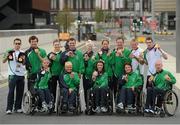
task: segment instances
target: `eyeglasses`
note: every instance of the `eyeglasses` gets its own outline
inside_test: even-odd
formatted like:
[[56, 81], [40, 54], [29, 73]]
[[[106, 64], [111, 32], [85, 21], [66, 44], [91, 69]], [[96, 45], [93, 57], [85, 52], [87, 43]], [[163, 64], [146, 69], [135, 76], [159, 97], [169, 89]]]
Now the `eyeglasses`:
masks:
[[15, 45], [21, 45], [21, 43], [15, 43]]

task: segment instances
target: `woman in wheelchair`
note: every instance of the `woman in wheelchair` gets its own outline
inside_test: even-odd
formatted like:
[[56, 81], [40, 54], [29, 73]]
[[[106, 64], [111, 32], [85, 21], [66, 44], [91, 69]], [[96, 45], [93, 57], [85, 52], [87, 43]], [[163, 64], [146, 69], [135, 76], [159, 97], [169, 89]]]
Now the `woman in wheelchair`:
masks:
[[147, 90], [147, 96], [146, 101], [145, 108], [144, 112], [146, 113], [150, 113], [154, 114], [155, 113], [156, 97], [158, 96], [157, 100], [158, 104], [157, 106], [161, 109], [163, 100], [164, 100], [164, 97], [167, 91], [172, 89], [172, 85], [176, 83], [176, 79], [175, 78], [170, 72], [163, 69], [162, 61], [160, 60], [158, 60], [155, 64], [156, 71], [155, 75], [151, 76], [149, 79], [149, 81], [152, 85], [152, 87], [148, 87]]
[[131, 110], [132, 109], [133, 111], [134, 107], [135, 106], [133, 106], [135, 102], [134, 103], [135, 97], [135, 92], [137, 88], [138, 90], [138, 87], [142, 85], [142, 79], [140, 75], [135, 72], [133, 72], [132, 67], [133, 66], [129, 63], [126, 63], [125, 66], [125, 76], [124, 74], [121, 80], [120, 79], [119, 88], [120, 92], [118, 97], [117, 104], [117, 109], [121, 110], [125, 110], [124, 109], [126, 106], [127, 104], [127, 109]]
[[94, 112], [98, 113], [103, 112], [107, 112], [106, 102], [107, 100], [106, 101], [106, 96], [108, 89], [108, 74], [105, 72], [104, 67], [104, 62], [101, 60], [99, 60], [96, 65], [96, 68], [94, 72], [93, 73], [92, 77], [93, 87], [92, 87], [95, 99], [95, 106], [94, 110], [95, 108]]
[[42, 111], [48, 111], [48, 110], [53, 108], [53, 104], [52, 99], [50, 92], [48, 88], [48, 83], [51, 76], [50, 72], [49, 71], [49, 61], [48, 59], [44, 59], [42, 64], [42, 68], [37, 75], [36, 84], [35, 82], [34, 88], [36, 93], [40, 99], [40, 101], [42, 104]]
[[60, 87], [63, 95], [61, 96], [63, 96], [62, 101], [62, 110], [65, 111], [70, 110], [68, 111], [73, 112], [75, 110], [76, 104], [76, 97], [78, 93], [79, 83], [80, 85], [80, 79], [78, 75], [78, 73], [74, 72], [72, 72], [72, 63], [68, 61], [69, 62], [65, 62], [65, 71], [60, 77]]

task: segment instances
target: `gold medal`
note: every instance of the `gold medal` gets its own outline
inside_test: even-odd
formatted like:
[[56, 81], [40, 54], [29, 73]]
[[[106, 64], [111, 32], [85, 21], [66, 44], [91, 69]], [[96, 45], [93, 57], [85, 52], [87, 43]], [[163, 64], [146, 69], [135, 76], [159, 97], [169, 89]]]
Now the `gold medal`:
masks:
[[19, 58], [19, 62], [22, 62], [22, 58]]
[[9, 59], [13, 59], [14, 58], [10, 55], [9, 54]]

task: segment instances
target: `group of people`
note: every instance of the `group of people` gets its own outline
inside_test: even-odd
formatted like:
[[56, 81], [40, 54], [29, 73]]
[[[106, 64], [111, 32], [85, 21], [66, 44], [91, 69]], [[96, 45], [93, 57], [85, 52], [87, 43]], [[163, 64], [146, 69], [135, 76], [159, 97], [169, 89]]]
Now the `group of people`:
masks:
[[[148, 65], [147, 82], [147, 97], [145, 107], [145, 112], [154, 112], [155, 97], [159, 93], [163, 95], [167, 90], [171, 88], [172, 84], [176, 83], [176, 79], [170, 72], [163, 69], [162, 58], [167, 59], [167, 54], [161, 49], [159, 45], [155, 43], [151, 37], [146, 38], [147, 49], [143, 51], [138, 45], [138, 42], [133, 38], [130, 43], [131, 50], [124, 46], [124, 39], [120, 37], [117, 38], [115, 42], [115, 47], [112, 51], [110, 49], [108, 40], [102, 40], [100, 49], [96, 54], [93, 50], [93, 42], [89, 40], [86, 44], [87, 50], [84, 54], [76, 48], [76, 41], [74, 38], [70, 38], [66, 43], [64, 52], [61, 49], [61, 45], [59, 40], [53, 40], [53, 49], [48, 55], [43, 48], [38, 47], [38, 38], [32, 35], [29, 39], [30, 48], [24, 52], [21, 49], [22, 40], [18, 38], [14, 39], [14, 48], [10, 49], [5, 52], [3, 62], [8, 62], [8, 66], [9, 78], [8, 76], [9, 90], [7, 100], [6, 114], [11, 114], [13, 110], [16, 112], [22, 112], [22, 99], [24, 91], [25, 77], [27, 70], [27, 83], [28, 89], [32, 94], [38, 94], [41, 101], [43, 110], [47, 110], [49, 108], [53, 108], [56, 101], [56, 95], [57, 83], [63, 92], [62, 109], [72, 111], [75, 109], [76, 99], [78, 93], [81, 77], [83, 81], [85, 104], [87, 103], [87, 93], [88, 89], [92, 89], [95, 97], [95, 105], [94, 112], [107, 112], [106, 98], [106, 94], [109, 89], [113, 91], [116, 107], [122, 110], [126, 105], [129, 109], [133, 108], [134, 100], [135, 97], [134, 92], [143, 87], [144, 81], [144, 65]], [[14, 102], [14, 92], [16, 88], [16, 98]]]

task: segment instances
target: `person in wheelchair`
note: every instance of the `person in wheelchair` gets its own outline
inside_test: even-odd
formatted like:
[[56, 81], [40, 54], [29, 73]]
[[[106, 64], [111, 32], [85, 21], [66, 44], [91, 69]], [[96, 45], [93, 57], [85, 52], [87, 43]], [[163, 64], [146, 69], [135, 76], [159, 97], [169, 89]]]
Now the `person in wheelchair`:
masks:
[[48, 83], [51, 76], [50, 72], [49, 71], [49, 63], [50, 63], [48, 59], [44, 59], [42, 64], [42, 68], [37, 75], [37, 77], [36, 82], [34, 86], [35, 92], [40, 99], [40, 101], [42, 104], [42, 111], [48, 111], [48, 110], [53, 108], [53, 104], [52, 100], [53, 100], [51, 96], [50, 92], [48, 88]]
[[63, 95], [62, 104], [62, 109], [63, 111], [67, 111], [69, 109], [70, 112], [73, 112], [75, 110], [76, 102], [76, 95], [77, 97], [80, 81], [80, 77], [79, 79], [78, 73], [72, 71], [72, 67], [73, 67], [72, 63], [69, 61], [67, 62], [65, 62], [65, 71], [60, 77], [60, 87]]
[[[158, 107], [160, 108], [162, 107], [162, 103], [164, 98], [164, 96], [167, 91], [172, 89], [172, 85], [176, 83], [176, 79], [175, 78], [170, 72], [163, 69], [163, 65], [161, 60], [157, 60], [155, 64], [156, 71], [155, 75], [152, 76], [148, 79], [150, 83], [151, 83], [153, 87], [148, 87], [147, 90], [147, 96], [146, 101], [145, 108], [144, 112], [147, 113], [153, 113], [154, 115], [155, 107], [155, 102], [156, 104], [155, 100], [157, 96], [158, 96], [158, 100], [156, 100], [160, 103], [158, 103]], [[161, 95], [159, 96], [157, 95]]]
[[123, 75], [123, 76], [119, 83], [119, 87], [120, 91], [117, 102], [117, 109], [123, 110], [126, 106], [127, 104], [127, 109], [132, 110], [130, 109], [134, 109], [134, 104], [136, 89], [137, 91], [139, 87], [142, 86], [142, 79], [140, 75], [135, 72], [133, 72], [132, 67], [133, 66], [129, 63], [126, 63], [124, 67], [125, 67], [125, 75]]
[[108, 89], [108, 75], [105, 71], [104, 66], [104, 62], [101, 60], [99, 60], [96, 65], [96, 68], [94, 72], [93, 73], [92, 77], [93, 87], [92, 87], [95, 99], [95, 107], [96, 105], [94, 112], [98, 113], [101, 112], [107, 112], [106, 101], [106, 96]]

